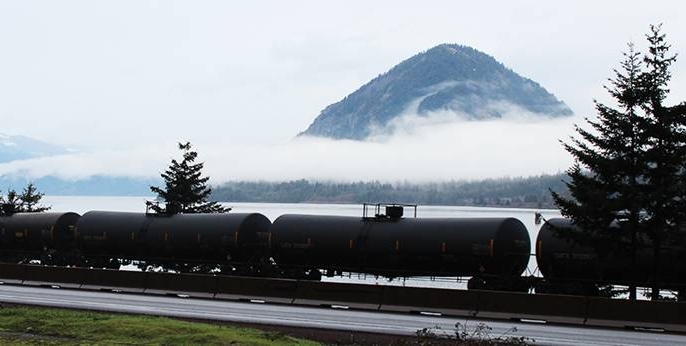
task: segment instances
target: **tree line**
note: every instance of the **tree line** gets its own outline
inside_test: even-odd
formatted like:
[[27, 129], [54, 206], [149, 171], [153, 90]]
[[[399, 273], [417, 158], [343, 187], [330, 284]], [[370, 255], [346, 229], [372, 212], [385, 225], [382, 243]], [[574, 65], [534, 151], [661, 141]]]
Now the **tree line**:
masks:
[[562, 180], [566, 174], [544, 175], [532, 177], [505, 178], [474, 181], [458, 181], [427, 183], [416, 183], [404, 182], [392, 183], [375, 181], [369, 182], [330, 182], [312, 181], [303, 179], [283, 182], [255, 182], [245, 181], [229, 182], [214, 189], [213, 198], [227, 202], [267, 202], [290, 203], [345, 203], [390, 202], [429, 205], [449, 205], [535, 208], [555, 208], [549, 188], [564, 194], [565, 186]]

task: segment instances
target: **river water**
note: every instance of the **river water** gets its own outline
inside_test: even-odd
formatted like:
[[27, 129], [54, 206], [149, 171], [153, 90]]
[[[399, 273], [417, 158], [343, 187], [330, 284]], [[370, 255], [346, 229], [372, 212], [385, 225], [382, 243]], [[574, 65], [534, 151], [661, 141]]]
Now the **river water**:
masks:
[[[519, 219], [526, 227], [529, 233], [533, 245], [541, 225], [535, 225], [534, 216], [536, 212], [540, 212], [544, 219], [560, 217], [559, 210], [474, 207], [448, 206], [417, 206], [417, 217], [421, 218], [444, 217], [513, 217]], [[52, 206], [51, 211], [61, 212], [70, 211], [82, 214], [91, 210], [123, 211], [130, 212], [145, 212], [145, 201], [154, 199], [153, 197], [139, 196], [135, 197], [127, 196], [46, 196], [42, 199], [44, 205]], [[242, 213], [255, 212], [263, 214], [273, 221], [279, 216], [285, 214], [309, 214], [316, 215], [363, 216], [363, 208], [362, 204], [316, 204], [294, 203], [222, 203], [232, 208], [232, 212]], [[326, 278], [327, 281], [359, 282], [375, 284], [391, 284], [419, 286], [460, 288], [464, 286], [464, 281], [454, 278], [450, 279], [444, 278], [425, 278], [409, 280], [397, 280], [390, 282], [384, 278], [353, 274], [349, 277], [339, 278]], [[525, 275], [538, 275], [535, 257], [532, 255]], [[405, 217], [412, 217], [413, 211], [405, 209]], [[450, 281], [458, 281], [458, 284], [446, 283]], [[373, 216], [373, 207], [368, 210]]]

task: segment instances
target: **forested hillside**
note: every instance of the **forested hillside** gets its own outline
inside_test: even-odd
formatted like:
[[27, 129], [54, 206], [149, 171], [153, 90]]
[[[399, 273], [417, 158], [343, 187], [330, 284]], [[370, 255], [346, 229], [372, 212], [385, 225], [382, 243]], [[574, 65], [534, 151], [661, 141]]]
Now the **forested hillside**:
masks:
[[408, 112], [420, 116], [426, 116], [432, 112], [447, 112], [467, 120], [498, 119], [513, 109], [523, 112], [539, 115], [542, 120], [550, 117], [569, 116], [572, 112], [565, 103], [559, 100], [536, 82], [521, 76], [490, 56], [471, 47], [454, 44], [442, 44], [405, 60], [387, 72], [380, 75], [340, 101], [326, 107], [302, 135], [345, 139], [364, 140], [375, 131], [385, 128], [396, 118]]
[[417, 184], [404, 182], [398, 183], [366, 182], [342, 183], [301, 180], [282, 182], [230, 182], [214, 189], [213, 198], [220, 201], [231, 202], [270, 202], [293, 203], [352, 203], [375, 202], [391, 202], [427, 205], [494, 206], [510, 207], [555, 208], [548, 188], [564, 193], [566, 189], [563, 180], [567, 175], [562, 173], [555, 175], [545, 175], [523, 178], [513, 178], [491, 179], [479, 181], [459, 181]]

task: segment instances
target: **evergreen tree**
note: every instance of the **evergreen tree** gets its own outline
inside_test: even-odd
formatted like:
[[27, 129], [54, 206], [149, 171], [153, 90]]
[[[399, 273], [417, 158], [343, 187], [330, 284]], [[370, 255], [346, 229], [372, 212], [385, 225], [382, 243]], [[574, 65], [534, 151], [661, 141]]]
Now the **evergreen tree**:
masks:
[[191, 150], [191, 144], [187, 141], [185, 144], [179, 143], [178, 145], [183, 154], [183, 159], [180, 163], [176, 159], [172, 159], [171, 163], [167, 170], [161, 175], [165, 183], [165, 188], [150, 186], [151, 191], [157, 194], [159, 199], [164, 200], [167, 205], [163, 207], [155, 204], [151, 204], [151, 208], [158, 213], [174, 214], [179, 213], [219, 213], [228, 212], [231, 208], [226, 208], [213, 201], [208, 203], [207, 199], [211, 194], [211, 188], [206, 185], [210, 177], [202, 177], [203, 163], [195, 163], [197, 156], [197, 152]]
[[13, 213], [20, 212], [21, 212], [21, 201], [19, 200], [19, 196], [16, 191], [13, 190], [15, 189], [11, 189], [7, 190], [7, 199], [4, 204], [8, 204], [10, 206]]
[[46, 207], [39, 204], [41, 200], [44, 195], [44, 193], [39, 192], [34, 184], [31, 181], [24, 189], [18, 198], [21, 200], [20, 211], [25, 212], [43, 212], [52, 208], [50, 207]]
[[648, 236], [652, 239], [654, 260], [653, 265], [652, 299], [659, 298], [659, 277], [661, 265], [661, 247], [667, 242], [679, 241], [682, 235], [678, 227], [686, 221], [684, 214], [684, 163], [686, 163], [686, 117], [681, 106], [669, 107], [663, 104], [669, 90], [666, 86], [671, 78], [670, 66], [676, 59], [676, 55], [668, 56], [669, 46], [666, 42], [660, 26], [651, 26], [651, 32], [646, 36], [650, 47], [644, 59], [646, 70], [643, 74], [643, 87], [645, 94], [645, 102], [641, 105], [647, 115], [646, 130], [648, 138], [647, 160], [649, 167], [645, 174], [646, 186], [646, 209], [649, 216]]
[[40, 202], [45, 193], [39, 192], [34, 184], [30, 182], [21, 193], [17, 193], [14, 189], [9, 189], [6, 198], [0, 197], [0, 203], [11, 206], [12, 212], [43, 212], [52, 208], [49, 205], [48, 207], [40, 205]]
[[[581, 136], [580, 140], [573, 138], [571, 144], [563, 143], [564, 147], [577, 161], [567, 172], [571, 180], [566, 183], [571, 198], [565, 197], [551, 190], [555, 202], [565, 216], [572, 218], [582, 232], [566, 235], [595, 248], [602, 258], [613, 252], [624, 252], [631, 257], [634, 265], [639, 223], [642, 177], [645, 168], [644, 159], [645, 135], [641, 126], [636, 126], [644, 121], [638, 111], [643, 98], [640, 88], [641, 82], [640, 70], [641, 66], [639, 53], [635, 52], [631, 43], [620, 65], [620, 69], [614, 71], [615, 75], [606, 89], [619, 106], [615, 108], [596, 102], [597, 122], [586, 118], [586, 122], [593, 128], [593, 133], [576, 125], [576, 132]], [[618, 218], [629, 220], [622, 228], [611, 227]], [[631, 238], [631, 245], [627, 247], [623, 239]]]
[[[651, 26], [651, 32], [647, 37], [650, 47], [642, 60], [631, 44], [620, 69], [607, 89], [618, 105], [618, 110], [596, 102], [598, 121], [585, 120], [593, 127], [594, 132], [575, 127], [582, 139], [572, 139], [572, 144], [562, 144], [577, 162], [568, 171], [570, 180], [567, 184], [571, 199], [552, 192], [556, 204], [564, 215], [571, 218], [582, 231], [577, 234], [567, 234], [576, 240], [594, 246], [601, 257], [612, 252], [621, 256], [630, 255], [632, 267], [636, 264], [636, 253], [640, 240], [648, 236], [652, 242], [654, 258], [653, 279], [653, 299], [659, 298], [660, 250], [667, 238], [672, 242], [681, 236], [679, 225], [684, 225], [686, 182], [686, 118], [683, 105], [672, 107], [663, 106], [663, 102], [668, 92], [667, 85], [670, 79], [669, 67], [676, 57], [667, 55], [669, 48], [659, 26]], [[635, 298], [635, 280], [632, 280], [631, 299]], [[623, 239], [631, 239], [628, 244]]]

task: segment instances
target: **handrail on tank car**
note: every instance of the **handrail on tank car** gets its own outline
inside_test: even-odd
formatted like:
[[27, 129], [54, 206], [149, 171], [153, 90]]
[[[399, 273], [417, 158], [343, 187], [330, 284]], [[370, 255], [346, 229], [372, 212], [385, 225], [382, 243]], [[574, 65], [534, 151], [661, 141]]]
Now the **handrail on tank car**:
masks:
[[[403, 211], [405, 207], [410, 207], [414, 209], [414, 213], [413, 217], [416, 218], [417, 216], [417, 209], [418, 205], [414, 204], [387, 203], [363, 203], [363, 219], [378, 219], [397, 218], [401, 218], [403, 215]], [[368, 211], [369, 207], [374, 207], [374, 215], [370, 217]], [[399, 207], [399, 215], [397, 215], [393, 212], [389, 214], [389, 210], [398, 210]], [[381, 214], [381, 208], [382, 206], [386, 208], [386, 214]]]

